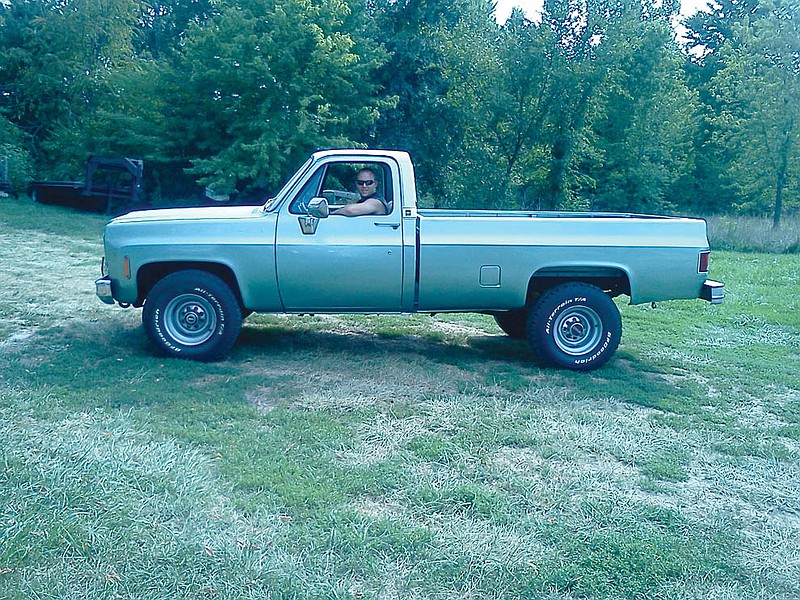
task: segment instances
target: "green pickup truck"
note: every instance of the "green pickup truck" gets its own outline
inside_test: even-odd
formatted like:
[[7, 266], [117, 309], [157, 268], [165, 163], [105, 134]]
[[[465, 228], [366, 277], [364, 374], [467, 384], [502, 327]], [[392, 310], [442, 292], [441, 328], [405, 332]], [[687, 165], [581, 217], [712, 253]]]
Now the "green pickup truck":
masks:
[[[258, 207], [228, 206], [132, 212], [111, 220], [106, 227], [102, 277], [96, 281], [97, 296], [106, 303], [142, 307], [144, 328], [161, 353], [203, 361], [223, 359], [237, 340], [243, 320], [250, 312], [307, 314], [330, 313], [413, 313], [474, 312], [491, 314], [509, 336], [528, 340], [537, 358], [545, 364], [580, 371], [595, 369], [610, 359], [619, 344], [622, 327], [614, 297], [627, 294], [632, 304], [698, 297], [716, 304], [723, 301], [724, 284], [708, 280], [709, 247], [704, 220], [629, 214], [419, 209], [412, 160], [404, 151], [354, 150], [317, 151], [289, 180], [276, 196]], [[361, 201], [353, 183], [358, 173], [367, 173], [382, 207], [378, 213], [353, 216], [336, 214], [341, 208]]]

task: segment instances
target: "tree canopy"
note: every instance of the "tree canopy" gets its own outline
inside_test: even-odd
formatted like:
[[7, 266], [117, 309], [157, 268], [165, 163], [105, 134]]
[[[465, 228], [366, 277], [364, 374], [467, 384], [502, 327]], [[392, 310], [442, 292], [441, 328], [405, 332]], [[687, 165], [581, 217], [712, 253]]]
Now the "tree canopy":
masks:
[[678, 41], [674, 26], [679, 7], [675, 0], [546, 0], [541, 17], [533, 21], [516, 9], [503, 25], [496, 22], [492, 0], [64, 0], [8, 0], [0, 5], [0, 159], [7, 158], [18, 187], [32, 177], [76, 177], [89, 154], [121, 154], [145, 159], [149, 195], [164, 201], [197, 193], [202, 187], [257, 198], [274, 191], [312, 149], [338, 146], [403, 148], [415, 157], [421, 195], [426, 205], [457, 207], [770, 214], [777, 226], [783, 213], [800, 205], [797, 171], [800, 166], [800, 0], [721, 0], [685, 20], [686, 42]]

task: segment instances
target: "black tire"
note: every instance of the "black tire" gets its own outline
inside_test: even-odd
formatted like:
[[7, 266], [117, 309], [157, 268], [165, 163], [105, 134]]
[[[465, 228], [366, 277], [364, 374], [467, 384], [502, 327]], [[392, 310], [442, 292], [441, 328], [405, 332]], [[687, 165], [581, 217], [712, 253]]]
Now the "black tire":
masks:
[[494, 314], [494, 318], [497, 324], [507, 335], [513, 339], [522, 340], [526, 339], [527, 335], [527, 322], [529, 315], [529, 311], [525, 308]]
[[578, 371], [588, 371], [598, 368], [607, 362], [615, 352], [620, 342], [622, 327], [619, 311], [611, 298], [598, 287], [585, 283], [575, 282], [557, 285], [542, 295], [533, 307], [527, 325], [527, 333], [529, 344], [540, 361], [547, 365]]
[[146, 297], [142, 317], [145, 331], [161, 353], [175, 357], [203, 361], [218, 360], [226, 356], [237, 339], [240, 332], [243, 318], [239, 303], [233, 291], [222, 279], [210, 273], [199, 270], [183, 270], [166, 276], [155, 284]]

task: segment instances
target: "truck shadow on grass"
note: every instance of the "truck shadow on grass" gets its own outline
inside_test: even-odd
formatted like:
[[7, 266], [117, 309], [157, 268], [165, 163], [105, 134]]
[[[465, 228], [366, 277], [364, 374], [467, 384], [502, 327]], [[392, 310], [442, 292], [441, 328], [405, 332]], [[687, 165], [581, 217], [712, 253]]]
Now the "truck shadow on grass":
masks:
[[76, 409], [91, 406], [141, 406], [175, 402], [182, 403], [223, 396], [230, 400], [246, 401], [253, 389], [272, 389], [277, 396], [285, 394], [289, 400], [302, 392], [302, 381], [312, 381], [318, 392], [336, 394], [356, 383], [362, 390], [384, 388], [386, 395], [397, 394], [412, 399], [435, 394], [461, 394], [467, 389], [507, 397], [535, 398], [540, 389], [561, 389], [557, 397], [577, 401], [615, 400], [645, 407], [680, 413], [694, 412], [692, 385], [682, 387], [666, 374], [621, 350], [605, 367], [587, 374], [540, 367], [526, 343], [479, 331], [451, 336], [436, 331], [419, 333], [382, 333], [359, 327], [330, 331], [327, 324], [274, 321], [247, 323], [229, 358], [215, 363], [200, 363], [156, 355], [139, 324], [132, 318], [126, 322], [85, 321], [39, 330], [17, 344], [6, 346], [0, 356], [1, 380], [9, 385], [52, 390]]
[[376, 331], [365, 328], [328, 326], [315, 322], [304, 324], [295, 322], [291, 324], [267, 323], [245, 324], [229, 360], [234, 360], [243, 353], [284, 353], [299, 350], [338, 355], [345, 353], [355, 361], [362, 361], [377, 355], [398, 359], [403, 356], [425, 357], [435, 362], [463, 366], [479, 362], [484, 365], [486, 360], [511, 362], [516, 366], [527, 369], [539, 369], [538, 364], [527, 343], [513, 340], [503, 335], [478, 332], [451, 336], [432, 328], [420, 332]]
[[623, 402], [668, 412], [693, 413], [698, 409], [693, 400], [696, 396], [696, 388], [690, 380], [682, 381], [620, 349], [608, 364], [596, 371], [581, 373], [541, 366], [526, 342], [512, 339], [502, 334], [481, 333], [455, 337], [441, 336], [437, 333], [386, 335], [369, 331], [348, 332], [314, 330], [314, 326], [270, 324], [245, 327], [229, 360], [234, 361], [281, 355], [281, 361], [308, 361], [332, 369], [331, 363], [350, 366], [349, 372], [373, 373], [380, 380], [383, 365], [392, 364], [418, 367], [421, 362], [433, 369], [450, 367], [473, 375], [482, 385], [498, 387], [511, 394], [537, 387], [557, 387], [569, 390], [568, 396], [576, 399], [597, 400], [610, 398]]

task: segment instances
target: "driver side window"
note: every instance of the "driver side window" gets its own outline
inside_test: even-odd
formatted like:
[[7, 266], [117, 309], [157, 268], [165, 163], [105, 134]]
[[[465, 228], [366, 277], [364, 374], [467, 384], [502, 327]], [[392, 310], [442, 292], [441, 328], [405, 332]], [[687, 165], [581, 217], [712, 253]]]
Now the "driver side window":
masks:
[[364, 186], [358, 184], [359, 173], [371, 173], [368, 179], [365, 175], [360, 179], [370, 181], [374, 184], [369, 188], [386, 207], [386, 214], [390, 214], [393, 208], [391, 174], [387, 165], [376, 163], [332, 162], [321, 166], [312, 176], [298, 193], [292, 202], [289, 209], [292, 214], [306, 214], [309, 201], [317, 196], [326, 198], [332, 211], [339, 209], [349, 204], [354, 204], [362, 201], [363, 195], [358, 189]]

